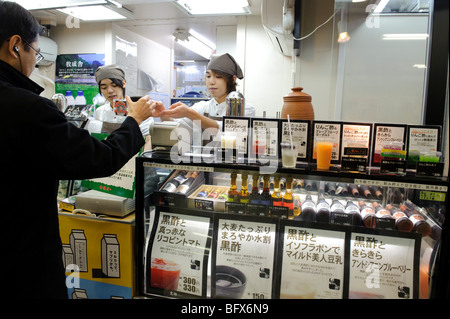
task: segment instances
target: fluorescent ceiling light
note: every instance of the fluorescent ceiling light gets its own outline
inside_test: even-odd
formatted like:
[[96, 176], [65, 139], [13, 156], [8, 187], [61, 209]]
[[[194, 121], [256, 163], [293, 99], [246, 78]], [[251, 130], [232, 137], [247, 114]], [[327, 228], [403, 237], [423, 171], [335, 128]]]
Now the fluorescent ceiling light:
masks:
[[97, 6], [91, 6], [73, 7], [62, 9], [57, 10], [66, 14], [85, 21], [113, 20], [127, 19], [127, 17], [111, 9], [104, 6], [99, 5]]
[[422, 69], [426, 69], [427, 68], [425, 64], [414, 64], [413, 67], [415, 68]]
[[410, 33], [412, 34], [383, 34], [383, 40], [424, 40], [428, 38], [428, 34], [414, 34]]
[[192, 15], [235, 15], [250, 14], [249, 7], [248, 9], [249, 4], [247, 0], [176, 0], [175, 3], [185, 11]]
[[175, 41], [187, 49], [196, 53], [207, 59], [209, 59], [216, 48], [214, 43], [207, 39], [203, 36], [192, 29], [188, 32], [182, 29], [177, 29], [173, 35], [175, 37]]
[[62, 1], [48, 0], [19, 0], [10, 2], [15, 2], [19, 4], [28, 10], [37, 10], [52, 9], [63, 8], [71, 6], [97, 5], [98, 4], [106, 4], [109, 2], [105, 0], [66, 0]]

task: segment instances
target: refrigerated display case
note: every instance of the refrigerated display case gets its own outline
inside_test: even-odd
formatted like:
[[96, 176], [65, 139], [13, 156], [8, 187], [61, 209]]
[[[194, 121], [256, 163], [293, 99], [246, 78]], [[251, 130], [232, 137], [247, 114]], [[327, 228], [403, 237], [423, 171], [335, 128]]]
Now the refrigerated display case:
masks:
[[[150, 298], [187, 298], [276, 299], [280, 298], [325, 299], [410, 299], [429, 298], [432, 272], [435, 266], [436, 254], [445, 218], [448, 184], [448, 177], [425, 177], [410, 173], [402, 175], [380, 174], [379, 170], [363, 173], [332, 171], [316, 171], [312, 165], [299, 168], [283, 168], [279, 163], [275, 173], [263, 174], [259, 163], [219, 163], [193, 158], [186, 162], [174, 161], [168, 154], [144, 153], [136, 161], [136, 197], [137, 279], [138, 295]], [[179, 175], [184, 175], [181, 182], [194, 170], [199, 174], [185, 193], [169, 192], [163, 190], [166, 185]], [[267, 205], [262, 198], [255, 197], [268, 190], [271, 197], [280, 197]], [[242, 191], [242, 179], [248, 194], [232, 202], [233, 191]], [[318, 213], [320, 206], [328, 206], [326, 214]], [[357, 208], [351, 212], [352, 203]]]

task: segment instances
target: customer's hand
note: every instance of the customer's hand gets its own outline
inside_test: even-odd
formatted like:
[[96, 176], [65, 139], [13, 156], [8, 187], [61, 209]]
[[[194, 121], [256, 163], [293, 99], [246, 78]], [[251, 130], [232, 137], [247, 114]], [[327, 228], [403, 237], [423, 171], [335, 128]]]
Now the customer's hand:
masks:
[[129, 96], [126, 96], [126, 98], [128, 109], [128, 116], [133, 117], [137, 122], [139, 124], [144, 121], [151, 116], [152, 116], [152, 109], [151, 107], [152, 103], [158, 103], [151, 100], [150, 99], [148, 95], [141, 97], [137, 102], [133, 102]]

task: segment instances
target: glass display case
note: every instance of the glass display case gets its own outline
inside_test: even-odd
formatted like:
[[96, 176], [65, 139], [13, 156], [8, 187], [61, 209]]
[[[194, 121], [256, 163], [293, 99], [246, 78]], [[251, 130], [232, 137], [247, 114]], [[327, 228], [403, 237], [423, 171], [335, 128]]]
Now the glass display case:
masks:
[[448, 177], [427, 177], [409, 173], [401, 175], [381, 174], [379, 170], [362, 172], [318, 171], [314, 165], [285, 168], [279, 163], [274, 172], [267, 173], [262, 164], [245, 161], [238, 163], [217, 162], [194, 157], [186, 161], [177, 161], [168, 154], [145, 153], [137, 158], [136, 173], [137, 284], [140, 296], [162, 298], [297, 299], [357, 299], [378, 298], [399, 299], [428, 298], [431, 272], [446, 210]]

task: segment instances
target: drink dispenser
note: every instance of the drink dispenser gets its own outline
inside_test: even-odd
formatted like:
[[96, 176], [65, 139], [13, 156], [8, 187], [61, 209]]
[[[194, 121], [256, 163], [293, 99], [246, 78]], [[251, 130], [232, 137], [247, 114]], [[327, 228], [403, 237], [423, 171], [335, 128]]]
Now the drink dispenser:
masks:
[[245, 99], [243, 95], [239, 92], [233, 91], [234, 92], [230, 92], [226, 98], [226, 116], [245, 116]]

